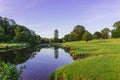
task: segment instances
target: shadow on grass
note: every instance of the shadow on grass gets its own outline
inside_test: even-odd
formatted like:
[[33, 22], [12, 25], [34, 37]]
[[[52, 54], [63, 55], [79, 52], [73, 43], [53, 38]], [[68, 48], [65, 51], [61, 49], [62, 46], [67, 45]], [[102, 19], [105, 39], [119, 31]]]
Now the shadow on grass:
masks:
[[100, 40], [102, 41], [98, 41], [90, 42], [91, 43], [102, 43], [109, 42], [104, 40], [105, 41]]

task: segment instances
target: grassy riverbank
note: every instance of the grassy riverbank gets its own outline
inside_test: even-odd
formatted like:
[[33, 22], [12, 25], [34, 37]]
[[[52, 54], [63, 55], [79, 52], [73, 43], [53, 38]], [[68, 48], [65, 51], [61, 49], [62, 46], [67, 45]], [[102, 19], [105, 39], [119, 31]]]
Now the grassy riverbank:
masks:
[[26, 47], [30, 46], [30, 44], [28, 43], [23, 42], [19, 43], [14, 42], [16, 43], [0, 43], [0, 52], [5, 51], [8, 49], [17, 49]]
[[82, 55], [80, 54], [89, 55], [93, 55], [86, 58], [77, 60], [72, 63], [60, 68], [54, 73], [55, 79], [56, 80], [119, 80], [120, 78], [120, 73], [119, 75], [120, 67], [120, 39], [108, 39], [106, 40], [94, 40], [87, 43], [82, 41], [80, 42], [72, 42], [64, 43], [63, 46], [66, 46], [71, 48], [71, 51], [69, 52], [73, 53], [73, 56]]
[[[71, 47], [71, 52], [74, 52], [76, 54], [74, 55], [85, 54], [94, 54], [92, 55], [101, 54], [114, 54], [112, 53], [117, 54], [118, 53], [119, 55], [120, 51], [120, 39], [105, 39], [103, 40], [93, 40], [87, 43], [83, 41], [77, 42], [73, 42], [63, 43], [63, 46], [66, 46]], [[72, 48], [75, 48], [75, 50], [73, 49], [72, 51]]]

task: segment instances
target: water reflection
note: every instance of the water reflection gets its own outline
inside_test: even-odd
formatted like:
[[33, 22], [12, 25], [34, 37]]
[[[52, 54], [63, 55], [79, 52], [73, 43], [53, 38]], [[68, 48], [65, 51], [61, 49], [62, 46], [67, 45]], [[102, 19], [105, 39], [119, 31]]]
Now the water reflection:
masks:
[[54, 58], [58, 59], [57, 58], [59, 57], [58, 50], [59, 48], [58, 47], [54, 47]]
[[30, 58], [35, 58], [33, 57], [37, 54], [35, 53], [38, 52], [42, 49], [39, 47], [28, 47], [30, 48], [18, 49], [13, 50], [6, 52], [0, 52], [0, 60], [5, 62], [9, 62], [13, 64], [19, 64], [23, 63], [29, 59]]
[[19, 68], [21, 66], [26, 66], [26, 69], [24, 71], [22, 76], [23, 80], [48, 80], [49, 75], [53, 72], [58, 68], [72, 62], [73, 60], [73, 58], [69, 55], [71, 54], [69, 54], [63, 49], [59, 47], [47, 47], [41, 48], [40, 46], [37, 46], [28, 48], [22, 49], [20, 49], [9, 51], [5, 53], [4, 51], [4, 53], [0, 53], [0, 60], [4, 61], [5, 62], [9, 62], [13, 64], [17, 64], [17, 68]]
[[33, 59], [30, 59], [25, 62], [25, 63], [18, 65], [19, 66], [17, 67], [26, 65], [26, 69], [23, 74], [22, 76], [23, 80], [48, 80], [49, 75], [53, 72], [58, 68], [72, 62], [73, 60], [71, 56], [62, 49], [58, 47], [51, 47], [53, 48], [49, 47], [51, 48], [46, 47], [48, 48], [42, 48], [40, 52], [37, 52], [37, 53]]

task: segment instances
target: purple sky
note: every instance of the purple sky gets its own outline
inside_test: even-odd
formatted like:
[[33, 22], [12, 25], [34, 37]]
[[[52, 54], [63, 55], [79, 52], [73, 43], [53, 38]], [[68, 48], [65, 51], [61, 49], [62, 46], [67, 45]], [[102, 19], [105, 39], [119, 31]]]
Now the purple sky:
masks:
[[11, 18], [15, 20], [18, 24], [22, 24], [35, 31], [35, 32], [43, 37], [51, 37], [55, 36], [53, 34], [55, 29], [58, 29], [59, 31], [60, 36], [58, 37], [62, 37], [72, 31], [75, 25], [76, 26], [78, 24], [82, 25], [88, 30], [92, 33], [96, 31], [99, 31], [105, 27], [107, 27], [111, 29], [113, 29], [112, 27], [113, 23], [120, 20], [120, 0], [0, 0], [0, 16], [5, 17]]

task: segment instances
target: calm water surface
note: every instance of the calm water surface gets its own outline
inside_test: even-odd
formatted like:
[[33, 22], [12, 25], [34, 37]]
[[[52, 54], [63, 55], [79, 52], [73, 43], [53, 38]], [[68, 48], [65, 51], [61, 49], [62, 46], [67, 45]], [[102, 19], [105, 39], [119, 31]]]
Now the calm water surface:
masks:
[[[39, 48], [34, 51], [28, 52], [29, 55], [26, 55], [18, 56], [18, 60], [20, 57], [20, 59], [25, 57], [28, 58], [24, 60], [23, 58], [24, 61], [17, 61], [22, 63], [15, 63], [18, 64], [17, 67], [18, 68], [21, 66], [26, 66], [26, 68], [23, 73], [22, 76], [23, 80], [48, 80], [48, 78], [51, 73], [56, 71], [56, 69], [58, 69], [60, 67], [70, 63], [74, 60], [72, 58], [66, 51], [65, 53], [64, 49], [60, 48], [54, 48], [56, 47], [48, 48], [43, 48], [37, 47]], [[24, 53], [20, 52], [22, 53], [15, 53], [18, 54], [24, 54]], [[26, 50], [22, 51], [24, 52]], [[16, 57], [15, 61], [17, 59]], [[25, 55], [26, 54], [28, 53], [25, 53]], [[14, 59], [13, 61], [15, 62]]]

